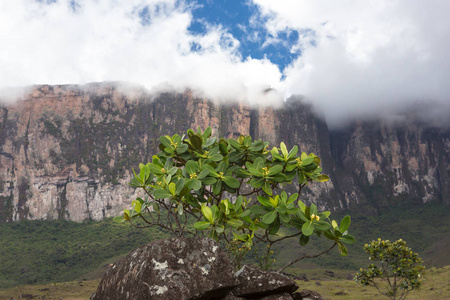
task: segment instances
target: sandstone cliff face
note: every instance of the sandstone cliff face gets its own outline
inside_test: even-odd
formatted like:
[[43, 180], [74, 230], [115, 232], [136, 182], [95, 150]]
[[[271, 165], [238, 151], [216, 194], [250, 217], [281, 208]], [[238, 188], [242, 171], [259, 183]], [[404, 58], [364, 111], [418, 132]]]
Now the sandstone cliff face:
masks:
[[378, 209], [406, 198], [413, 198], [424, 202], [431, 201], [450, 202], [449, 177], [450, 135], [448, 130], [430, 129], [417, 125], [395, 126], [384, 123], [359, 123], [341, 132], [330, 132], [325, 123], [313, 114], [310, 107], [298, 101], [289, 101], [281, 108], [251, 108], [241, 104], [219, 105], [196, 97], [189, 91], [182, 94], [169, 93], [152, 96], [139, 89], [128, 90], [124, 93], [112, 84], [91, 84], [84, 86], [39, 86], [14, 104], [0, 106], [0, 221], [31, 219], [63, 219], [81, 221], [87, 218], [96, 220], [117, 215], [136, 197], [134, 190], [127, 185], [131, 177], [131, 168], [137, 168], [140, 162], [148, 162], [157, 151], [160, 135], [182, 133], [191, 128], [212, 126], [214, 135], [237, 138], [242, 133], [269, 140], [272, 147], [284, 140], [289, 146], [298, 144], [301, 151], [317, 153], [321, 158], [324, 170], [332, 179], [329, 183], [309, 187], [303, 199], [334, 210], [344, 208], [356, 209], [361, 208]]

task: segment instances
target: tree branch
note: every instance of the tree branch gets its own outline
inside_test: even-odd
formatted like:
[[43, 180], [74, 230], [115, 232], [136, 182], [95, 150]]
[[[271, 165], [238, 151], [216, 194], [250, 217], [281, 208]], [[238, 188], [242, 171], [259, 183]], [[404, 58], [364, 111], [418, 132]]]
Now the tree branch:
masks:
[[320, 256], [332, 250], [337, 244], [336, 241], [331, 247], [318, 254], [312, 255], [306, 255], [292, 261], [290, 261], [284, 266], [278, 270], [277, 271], [277, 272], [281, 272], [287, 268], [288, 267], [306, 258], [315, 258]]

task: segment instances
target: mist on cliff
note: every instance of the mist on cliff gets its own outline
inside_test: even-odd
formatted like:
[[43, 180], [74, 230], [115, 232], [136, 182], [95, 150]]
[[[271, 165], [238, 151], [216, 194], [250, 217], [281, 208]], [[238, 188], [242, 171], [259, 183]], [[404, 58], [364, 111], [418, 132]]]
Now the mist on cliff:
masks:
[[[318, 112], [324, 116], [331, 127], [338, 127], [353, 119], [383, 117], [401, 121], [413, 115], [434, 125], [446, 124], [450, 113], [450, 38], [449, 1], [396, 0], [362, 1], [353, 0], [293, 1], [249, 0], [246, 4], [255, 8], [247, 26], [241, 26], [248, 40], [269, 51], [270, 46], [285, 47], [292, 58], [286, 66], [278, 65], [267, 56], [259, 58], [244, 54], [245, 41], [236, 37], [225, 24], [211, 23], [205, 20], [195, 20], [195, 13], [203, 1], [157, 0], [99, 1], [87, 0], [2, 0], [0, 5], [0, 98], [5, 101], [19, 95], [18, 88], [35, 84], [84, 84], [89, 82], [122, 81], [143, 86], [150, 92], [169, 90], [182, 91], [189, 88], [210, 99], [226, 102], [233, 100], [246, 101], [254, 105], [279, 105], [285, 99], [297, 95], [312, 103]], [[190, 27], [194, 21], [203, 22], [205, 29], [203, 33], [193, 32]], [[287, 37], [298, 36], [294, 43], [287, 43]]]

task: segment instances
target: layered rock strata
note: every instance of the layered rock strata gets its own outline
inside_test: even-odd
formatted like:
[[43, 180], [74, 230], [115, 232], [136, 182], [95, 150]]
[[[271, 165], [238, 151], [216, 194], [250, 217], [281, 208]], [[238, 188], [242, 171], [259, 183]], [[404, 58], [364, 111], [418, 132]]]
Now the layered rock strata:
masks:
[[374, 211], [406, 199], [414, 200], [419, 203], [434, 201], [450, 204], [450, 130], [430, 128], [412, 121], [407, 124], [394, 125], [384, 121], [355, 123], [344, 130], [330, 131], [325, 122], [314, 114], [310, 106], [299, 100], [289, 100], [278, 107], [250, 107], [236, 102], [223, 106], [195, 96], [192, 92], [151, 95], [138, 88], [119, 89], [115, 84], [89, 84], [84, 86], [37, 86], [12, 104], [0, 104], [0, 221], [15, 221], [25, 219], [62, 219], [78, 221], [116, 216], [136, 197], [136, 191], [127, 185], [131, 177], [131, 168], [138, 168], [139, 162], [148, 162], [158, 149], [160, 135], [183, 133], [189, 128], [212, 126], [214, 135], [230, 138], [248, 134], [270, 141], [272, 147], [283, 141], [290, 146], [297, 144], [303, 152], [313, 152], [321, 157], [324, 173], [330, 175], [331, 181], [324, 184], [311, 185], [302, 198], [307, 202], [315, 202], [321, 208], [336, 210], [349, 208]]

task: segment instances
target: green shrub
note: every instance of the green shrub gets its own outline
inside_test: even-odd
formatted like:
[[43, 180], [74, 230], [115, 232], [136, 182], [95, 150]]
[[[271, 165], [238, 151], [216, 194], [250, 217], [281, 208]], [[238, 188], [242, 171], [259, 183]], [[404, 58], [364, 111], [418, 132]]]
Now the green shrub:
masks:
[[364, 249], [369, 256], [369, 260], [374, 261], [374, 263], [370, 264], [367, 269], [361, 268], [359, 273], [356, 273], [355, 280], [365, 286], [373, 284], [381, 294], [392, 299], [405, 299], [409, 292], [420, 287], [421, 283], [420, 277], [422, 272], [425, 268], [422, 264], [422, 260], [417, 253], [412, 252], [411, 249], [406, 246], [406, 242], [401, 239], [394, 242], [388, 240], [384, 241], [379, 238], [364, 246]]
[[[300, 245], [305, 246], [312, 234], [325, 237], [333, 242], [329, 249], [316, 255], [300, 257], [291, 261], [279, 270], [282, 270], [304, 258], [316, 257], [329, 251], [337, 245], [342, 256], [348, 255], [345, 244], [352, 244], [356, 241], [347, 231], [350, 225], [350, 216], [345, 216], [339, 224], [329, 218], [330, 211], [319, 212], [315, 203], [308, 206], [298, 198], [303, 188], [313, 182], [324, 182], [329, 180], [328, 176], [321, 173], [320, 158], [312, 153], [308, 155], [304, 152], [299, 155], [297, 145], [288, 151], [285, 144], [281, 143], [279, 148], [268, 149], [269, 143], [261, 140], [253, 141], [250, 136], [241, 136], [236, 140], [211, 137], [211, 128], [207, 128], [204, 132], [188, 130], [186, 135], [161, 136], [160, 153], [154, 156], [151, 163], [140, 164], [140, 171], [132, 180], [131, 185], [144, 191], [146, 196], [132, 201], [132, 210], [125, 209], [123, 217], [114, 218], [119, 222], [127, 221], [136, 226], [133, 219], [140, 218], [149, 226], [159, 226], [170, 231], [177, 236], [196, 235], [200, 232], [207, 232], [208, 236], [216, 240], [223, 239], [226, 243], [237, 242], [242, 246], [234, 245], [238, 250], [244, 248], [249, 250], [255, 243], [265, 243], [270, 247], [274, 244], [288, 238], [298, 238]], [[295, 181], [298, 185], [298, 192], [290, 195], [284, 191], [287, 185], [292, 185]], [[281, 227], [291, 228], [292, 234], [281, 237], [277, 235]]]

